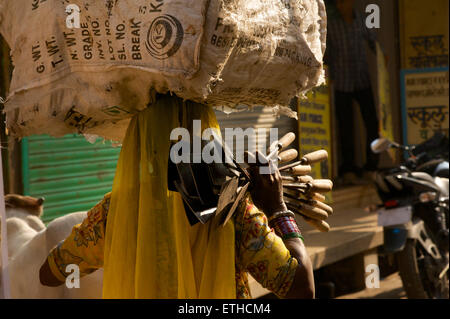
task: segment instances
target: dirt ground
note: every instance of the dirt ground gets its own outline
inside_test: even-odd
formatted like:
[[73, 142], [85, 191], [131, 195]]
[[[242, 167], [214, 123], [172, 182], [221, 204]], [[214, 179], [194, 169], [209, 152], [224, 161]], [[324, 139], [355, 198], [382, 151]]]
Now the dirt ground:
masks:
[[390, 275], [380, 281], [380, 288], [367, 289], [354, 293], [344, 295], [337, 298], [338, 299], [407, 299], [406, 294], [403, 288], [400, 276], [397, 271], [396, 273]]

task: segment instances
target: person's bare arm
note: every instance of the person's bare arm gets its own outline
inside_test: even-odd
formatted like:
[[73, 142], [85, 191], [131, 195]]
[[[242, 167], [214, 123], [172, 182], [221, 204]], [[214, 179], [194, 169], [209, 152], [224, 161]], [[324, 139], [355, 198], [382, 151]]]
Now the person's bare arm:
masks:
[[65, 282], [60, 281], [53, 273], [50, 268], [49, 263], [47, 258], [44, 263], [41, 267], [39, 272], [39, 276], [41, 284], [47, 286], [52, 287], [56, 287], [61, 285]]
[[[291, 238], [283, 240], [284, 244], [291, 254], [298, 262], [298, 266], [296, 272], [294, 281], [289, 291], [285, 297], [289, 299], [313, 299], [315, 296], [315, 290], [313, 270], [312, 264], [303, 241], [299, 238]], [[278, 171], [271, 178], [270, 175], [262, 176], [262, 178], [268, 180], [272, 178], [274, 179], [274, 183], [270, 188], [263, 187], [259, 188], [256, 192], [260, 193], [259, 203], [261, 208], [268, 218], [277, 212], [287, 210], [287, 208], [282, 197], [282, 188], [279, 194], [278, 188], [281, 183], [281, 178]], [[281, 199], [279, 201], [273, 198], [275, 194], [280, 195]], [[259, 207], [257, 203], [255, 201], [255, 206]], [[264, 197], [264, 202], [260, 201]], [[268, 209], [263, 208], [268, 206]], [[278, 203], [275, 206], [274, 203]]]
[[313, 270], [312, 264], [305, 247], [301, 239], [297, 238], [285, 239], [284, 243], [286, 247], [290, 252], [294, 258], [296, 258], [299, 264], [297, 268], [294, 281], [289, 291], [286, 296], [286, 298], [291, 299], [313, 299], [315, 296], [315, 290]]
[[[276, 167], [272, 174], [259, 174], [259, 168], [256, 164], [248, 169], [252, 179], [252, 186], [251, 193], [254, 204], [263, 211], [268, 218], [277, 212], [286, 211], [287, 209], [283, 199], [283, 189], [281, 175]], [[290, 238], [283, 241], [286, 247], [294, 258], [298, 261], [298, 266], [296, 272], [294, 281], [289, 291], [285, 298], [295, 298], [312, 299], [315, 295], [315, 290], [313, 270], [312, 264], [303, 242], [300, 238]]]

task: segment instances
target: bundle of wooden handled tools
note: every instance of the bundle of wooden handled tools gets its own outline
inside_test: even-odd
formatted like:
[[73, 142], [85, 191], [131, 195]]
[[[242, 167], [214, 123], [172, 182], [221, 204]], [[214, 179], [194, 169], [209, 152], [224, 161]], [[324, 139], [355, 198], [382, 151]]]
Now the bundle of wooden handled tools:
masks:
[[303, 217], [305, 221], [318, 230], [322, 232], [328, 232], [330, 227], [326, 220], [333, 212], [333, 209], [328, 205], [324, 203], [325, 197], [323, 194], [331, 191], [333, 186], [332, 181], [327, 179], [314, 179], [309, 175], [312, 170], [311, 165], [324, 161], [328, 159], [328, 153], [324, 150], [319, 150], [305, 155], [299, 159], [298, 153], [295, 149], [283, 150], [287, 147], [295, 140], [295, 134], [291, 132], [287, 134], [269, 148], [270, 154], [268, 160], [272, 159], [273, 153], [278, 155], [279, 170], [282, 176], [283, 186], [283, 194], [286, 205], [289, 209]]
[[[295, 134], [290, 132], [274, 143], [269, 148], [267, 157], [262, 156], [266, 162], [277, 160], [279, 165], [279, 170], [282, 176], [284, 200], [288, 209], [301, 216], [309, 224], [321, 232], [329, 232], [330, 226], [325, 220], [333, 213], [333, 209], [325, 203], [325, 197], [323, 194], [331, 191], [333, 186], [332, 181], [327, 179], [314, 179], [309, 175], [312, 170], [311, 165], [319, 163], [328, 159], [328, 153], [324, 150], [319, 150], [305, 155], [299, 159], [298, 152], [294, 149], [286, 149], [295, 139]], [[251, 183], [251, 179], [245, 169], [235, 162], [236, 168], [240, 171], [241, 183], [238, 179], [230, 181], [224, 185], [224, 196], [227, 188], [237, 190], [236, 196], [233, 196], [234, 202], [225, 219], [223, 225], [227, 222], [234, 212], [238, 204], [243, 198], [248, 188]], [[250, 153], [247, 153], [246, 161], [255, 163], [257, 159]], [[220, 198], [219, 201], [218, 210], [222, 206]]]

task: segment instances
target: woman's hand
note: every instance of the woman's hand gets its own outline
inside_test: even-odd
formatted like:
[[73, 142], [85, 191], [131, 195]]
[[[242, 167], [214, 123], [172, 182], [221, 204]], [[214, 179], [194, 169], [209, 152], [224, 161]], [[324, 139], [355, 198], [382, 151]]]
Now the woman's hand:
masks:
[[[288, 210], [283, 199], [283, 186], [280, 172], [273, 162], [269, 164], [266, 158], [260, 153], [256, 152], [256, 160], [250, 161], [254, 163], [247, 162], [250, 166], [248, 170], [251, 180], [251, 187], [250, 191], [254, 204], [269, 217], [277, 212]], [[248, 153], [247, 155], [247, 159], [251, 158], [255, 159], [255, 155]]]

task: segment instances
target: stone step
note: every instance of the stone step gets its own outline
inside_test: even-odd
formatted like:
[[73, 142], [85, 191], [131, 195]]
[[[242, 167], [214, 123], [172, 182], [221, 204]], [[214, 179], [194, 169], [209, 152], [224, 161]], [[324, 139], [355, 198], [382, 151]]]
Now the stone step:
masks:
[[331, 205], [335, 210], [346, 209], [361, 208], [363, 209], [368, 206], [372, 204], [377, 204], [381, 202], [378, 196], [375, 187], [370, 184], [368, 185], [354, 186], [340, 188], [333, 190], [332, 195], [332, 200]]

